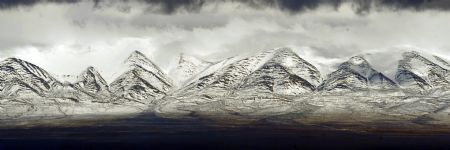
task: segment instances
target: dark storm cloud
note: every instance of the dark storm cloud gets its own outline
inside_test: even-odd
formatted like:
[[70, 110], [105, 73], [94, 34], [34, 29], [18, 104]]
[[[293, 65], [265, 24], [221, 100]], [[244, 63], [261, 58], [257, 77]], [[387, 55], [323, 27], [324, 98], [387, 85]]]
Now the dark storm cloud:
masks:
[[[123, 59], [133, 50], [141, 50], [167, 71], [172, 68], [176, 68], [177, 56], [181, 53], [196, 55], [214, 62], [229, 57], [279, 47], [292, 47], [304, 58], [318, 65], [324, 74], [334, 70], [332, 65], [346, 60], [350, 56], [398, 45], [411, 45], [433, 50], [440, 54], [450, 56], [450, 46], [448, 42], [450, 31], [447, 27], [450, 22], [450, 12], [443, 12], [448, 10], [450, 1], [438, 0], [285, 0], [63, 0], [0, 0], [0, 59], [8, 57], [17, 57], [29, 60], [57, 74], [77, 74], [87, 65], [94, 65], [103, 70], [108, 82], [116, 77], [117, 69]], [[423, 10], [444, 10], [441, 12]]]
[[[298, 13], [307, 10], [313, 10], [323, 6], [328, 6], [333, 8], [337, 8], [344, 3], [349, 3], [353, 6], [355, 13], [361, 14], [368, 13], [372, 11], [379, 11], [383, 9], [396, 10], [412, 10], [416, 11], [429, 10], [443, 10], [445, 11], [450, 10], [450, 1], [446, 0], [135, 0], [153, 9], [149, 9], [150, 13], [173, 14], [180, 10], [194, 13], [200, 11], [206, 4], [214, 4], [218, 6], [225, 2], [236, 2], [253, 9], [274, 8], [290, 13]], [[113, 1], [105, 0], [0, 0], [0, 9], [7, 9], [20, 7], [24, 6], [25, 7], [33, 6], [40, 3], [75, 3], [85, 1], [92, 1], [94, 5], [93, 8], [109, 7], [109, 4], [118, 2], [123, 3], [136, 2], [131, 0], [117, 0]], [[157, 5], [159, 9], [154, 9]]]
[[3, 0], [5, 1], [0, 1], [0, 8], [11, 8], [21, 6], [30, 6], [35, 5], [33, 4], [40, 2], [37, 0]]
[[[22, 7], [28, 7], [33, 6], [37, 4], [44, 3], [76, 3], [85, 1], [89, 1], [93, 2], [95, 8], [108, 7], [112, 3], [121, 2], [128, 3], [134, 1], [132, 0], [78, 0], [0, 0], [0, 9], [8, 9]], [[161, 13], [169, 14], [173, 13], [177, 10], [182, 9], [192, 12], [199, 10], [203, 5], [207, 1], [203, 0], [135, 0], [150, 6], [160, 6]], [[218, 1], [212, 0], [207, 2], [220, 2]]]
[[[188, 12], [197, 12], [203, 7], [207, 4], [215, 4], [219, 5], [226, 2], [236, 2], [254, 9], [269, 8], [276, 8], [285, 11], [293, 13], [300, 12], [304, 10], [311, 9], [315, 9], [320, 6], [327, 5], [332, 6], [336, 8], [344, 1], [340, 0], [138, 0], [150, 6], [160, 6], [159, 13], [170, 14], [174, 13], [178, 10], [184, 10]], [[110, 3], [109, 1], [101, 0], [96, 0], [96, 5], [99, 6], [106, 3]], [[126, 0], [122, 0], [122, 2], [131, 2]]]
[[148, 4], [153, 5], [157, 5], [161, 6], [161, 11], [168, 14], [173, 13], [177, 10], [180, 9], [184, 9], [191, 12], [193, 11], [197, 11], [201, 9], [205, 3], [205, 1], [203, 0], [143, 0]]
[[293, 13], [299, 12], [310, 9], [315, 9], [321, 6], [328, 5], [328, 6], [332, 6], [335, 8], [339, 7], [342, 4], [343, 0], [236, 0], [239, 2], [247, 5], [254, 8], [263, 8], [265, 7], [276, 8]]
[[419, 10], [432, 9], [449, 10], [450, 8], [450, 1], [446, 0], [382, 0], [380, 3], [380, 5], [390, 7], [397, 9], [412, 9]]
[[0, 9], [7, 9], [21, 7], [27, 7], [32, 6], [39, 3], [75, 3], [81, 1], [79, 0], [45, 0], [47, 1], [41, 0], [1, 0], [0, 3]]
[[373, 10], [380, 11], [383, 9], [387, 9], [396, 11], [399, 10], [412, 10], [416, 11], [431, 10], [439, 10], [446, 11], [450, 10], [450, 0], [252, 0], [248, 1], [244, 0], [240, 0], [239, 2], [246, 4], [255, 8], [267, 7], [276, 8], [293, 13], [301, 12], [305, 10], [312, 10], [317, 8], [321, 6], [330, 6], [336, 9], [337, 8], [344, 3], [350, 3], [354, 8], [355, 13], [361, 14], [362, 13], [367, 13]]
[[401, 10], [411, 10], [416, 11], [431, 10], [435, 10], [446, 11], [450, 10], [450, 1], [446, 0], [354, 0], [352, 2], [355, 7], [355, 12], [359, 14], [369, 13], [370, 12], [374, 10], [377, 11], [381, 11], [379, 10], [385, 8], [396, 11]]

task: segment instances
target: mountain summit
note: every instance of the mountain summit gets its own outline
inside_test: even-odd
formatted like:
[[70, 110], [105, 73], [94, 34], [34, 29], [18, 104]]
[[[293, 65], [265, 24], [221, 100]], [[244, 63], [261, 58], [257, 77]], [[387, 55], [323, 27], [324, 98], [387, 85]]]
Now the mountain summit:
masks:
[[433, 88], [446, 87], [450, 86], [450, 64], [446, 61], [438, 56], [421, 54], [421, 53], [414, 51], [403, 53], [403, 59], [399, 63], [398, 70], [396, 76], [397, 81], [402, 87], [416, 89], [421, 90], [425, 90]]
[[148, 99], [150, 100], [154, 99], [158, 99], [166, 95], [168, 91], [172, 89], [172, 83], [167, 77], [167, 75], [163, 73], [159, 67], [158, 67], [142, 53], [138, 51], [134, 51], [128, 58], [125, 63], [129, 65], [130, 69], [120, 76], [114, 81], [110, 85], [111, 91], [115, 94], [127, 98], [140, 100], [144, 100]]
[[347, 61], [339, 65], [338, 69], [327, 76], [327, 79], [320, 85], [318, 89], [326, 91], [343, 90], [371, 89], [387, 89], [398, 88], [398, 85], [393, 81], [387, 77], [382, 73], [372, 68], [368, 61], [361, 56], [354, 56]]
[[74, 83], [74, 85], [76, 88], [88, 93], [91, 95], [94, 95], [106, 92], [108, 92], [109, 88], [107, 83], [94, 67], [91, 66], [89, 67], [79, 75], [78, 81]]
[[264, 92], [282, 94], [289, 94], [289, 95], [302, 93], [315, 90], [321, 79], [319, 71], [312, 65], [301, 58], [289, 48], [280, 48], [261, 52], [255, 55], [239, 59], [231, 63], [229, 63], [201, 77], [187, 85], [181, 93], [185, 95], [189, 93], [194, 94], [202, 94], [222, 96], [239, 92], [250, 91], [245, 94], [257, 94], [253, 92]]
[[54, 87], [63, 85], [53, 77], [47, 72], [43, 69], [33, 64], [23, 60], [15, 58], [8, 58], [0, 63], [0, 90], [2, 95], [7, 96], [12, 96], [35, 95], [43, 96], [49, 93]]
[[175, 70], [173, 71], [172, 72], [172, 76], [176, 83], [181, 86], [188, 80], [203, 71], [215, 63], [208, 62], [196, 57], [187, 55], [185, 54], [181, 54], [179, 58], [178, 64]]
[[261, 66], [244, 79], [243, 84], [238, 88], [244, 92], [249, 92], [253, 91], [283, 95], [296, 95], [310, 92], [314, 91], [320, 82], [321, 78], [320, 72], [312, 65], [308, 62], [301, 58], [295, 53], [291, 49], [286, 48], [282, 48], [271, 51], [271, 55], [268, 60], [263, 61]]

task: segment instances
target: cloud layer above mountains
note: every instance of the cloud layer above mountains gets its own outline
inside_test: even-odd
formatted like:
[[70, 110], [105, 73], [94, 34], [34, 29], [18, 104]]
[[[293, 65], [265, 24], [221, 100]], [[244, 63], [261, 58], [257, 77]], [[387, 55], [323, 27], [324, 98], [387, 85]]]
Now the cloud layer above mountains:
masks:
[[[430, 52], [450, 56], [450, 30], [448, 26], [450, 22], [450, 2], [443, 0], [322, 0], [204, 0], [142, 0], [138, 1], [122, 0], [113, 1], [99, 0], [88, 1], [76, 0], [49, 0], [45, 1], [31, 0], [8, 0], [0, 2], [0, 58], [17, 57], [27, 60], [45, 68], [50, 72], [56, 74], [78, 74], [88, 66], [93, 65], [110, 81], [119, 73], [117, 67], [133, 50], [140, 50], [167, 71], [174, 67], [178, 54], [185, 53], [213, 61], [241, 54], [250, 54], [261, 50], [287, 46], [295, 49], [304, 58], [319, 66], [326, 66], [341, 62], [353, 55], [398, 45], [412, 45], [426, 49]], [[333, 68], [321, 68], [326, 72]]]
[[170, 14], [177, 13], [182, 11], [187, 12], [199, 12], [206, 7], [213, 5], [219, 6], [228, 3], [237, 3], [240, 5], [253, 9], [264, 9], [269, 8], [282, 10], [291, 13], [298, 13], [307, 10], [311, 10], [319, 8], [323, 6], [331, 6], [337, 9], [342, 5], [349, 4], [353, 6], [355, 12], [360, 13], [366, 13], [375, 10], [387, 8], [393, 10], [401, 10], [408, 9], [417, 11], [426, 10], [446, 10], [450, 9], [450, 2], [446, 0], [136, 0], [132, 1], [128, 0], [51, 0], [5, 0], [0, 2], [0, 9], [10, 9], [27, 6], [32, 6], [45, 3], [64, 4], [75, 4], [85, 2], [92, 2], [94, 8], [111, 7], [112, 4], [119, 4], [128, 7], [125, 12], [132, 8], [126, 4], [136, 2], [147, 7], [147, 10], [152, 13], [157, 13]]

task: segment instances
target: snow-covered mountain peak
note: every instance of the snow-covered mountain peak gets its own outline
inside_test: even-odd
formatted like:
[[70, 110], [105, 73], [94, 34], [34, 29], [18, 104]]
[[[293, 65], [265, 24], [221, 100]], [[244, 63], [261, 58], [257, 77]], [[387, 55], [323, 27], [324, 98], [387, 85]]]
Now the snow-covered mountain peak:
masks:
[[363, 76], [367, 78], [377, 71], [371, 67], [371, 66], [367, 60], [362, 56], [353, 56], [347, 61], [339, 65], [339, 69], [345, 69], [350, 70]]
[[320, 83], [322, 79], [321, 80], [321, 75], [317, 68], [313, 65], [299, 56], [292, 49], [288, 48], [278, 48], [280, 49], [275, 49], [275, 53], [273, 55], [273, 61], [275, 61], [279, 63], [283, 66], [293, 74], [298, 76], [306, 80], [311, 84], [314, 86], [318, 86]]
[[0, 62], [0, 66], [2, 67], [2, 71], [4, 69], [11, 71], [14, 71], [8, 69], [13, 69], [19, 71], [25, 71], [22, 73], [30, 73], [34, 75], [43, 79], [48, 82], [52, 81], [56, 81], [56, 79], [52, 77], [49, 73], [37, 66], [33, 64], [23, 60], [16, 58], [8, 58]]
[[0, 64], [11, 63], [19, 63], [24, 61], [22, 60], [14, 57], [10, 57], [8, 58], [7, 58], [0, 62]]
[[328, 75], [327, 79], [319, 86], [319, 90], [331, 91], [334, 90], [344, 90], [367, 89], [385, 89], [398, 88], [397, 84], [382, 73], [372, 68], [368, 61], [362, 56], [354, 56], [347, 61], [343, 63], [339, 66], [337, 70]]
[[159, 99], [172, 89], [173, 86], [171, 80], [169, 80], [166, 74], [161, 71], [154, 63], [143, 54], [138, 51], [134, 51], [128, 58], [126, 61], [130, 66], [129, 70], [121, 75], [114, 81], [109, 85], [113, 93], [119, 96], [132, 99], [142, 100], [146, 100], [150, 101], [155, 99]]
[[135, 52], [134, 50], [126, 60], [125, 63], [129, 64], [131, 68], [141, 68], [154, 74], [155, 74], [156, 77], [160, 78], [161, 81], [165, 82], [165, 84], [172, 85], [172, 81], [171, 80], [167, 78], [167, 76], [158, 66], [142, 53], [136, 50]]
[[399, 61], [398, 70], [396, 75], [396, 79], [398, 83], [404, 87], [416, 89], [421, 90], [425, 90], [433, 88], [442, 87], [448, 87], [450, 84], [450, 66], [447, 61], [437, 56], [424, 53], [420, 53], [416, 51], [403, 52], [403, 59]]
[[230, 58], [234, 61], [224, 61], [227, 63], [217, 63], [221, 65], [213, 65], [214, 70], [207, 69], [206, 73], [203, 73], [189, 84], [179, 91], [184, 95], [187, 93], [195, 93], [217, 95], [225, 95], [238, 92], [247, 91], [245, 94], [255, 94], [259, 92], [263, 92], [293, 95], [313, 91], [321, 80], [319, 71], [312, 65], [298, 56], [295, 52], [288, 48], [279, 48], [260, 52], [250, 56], [241, 57], [241, 56]]
[[139, 51], [136, 50], [132, 52], [125, 61], [125, 63], [139, 65], [154, 65], [152, 61], [149, 58]]
[[98, 88], [106, 89], [107, 87], [107, 83], [100, 74], [94, 67], [90, 66], [86, 69], [86, 70], [82, 72], [79, 76], [77, 83], [82, 83], [86, 84], [91, 83], [95, 83], [96, 86], [101, 86]]
[[349, 61], [347, 61], [353, 65], [364, 65], [369, 63], [363, 58], [365, 57], [359, 56], [353, 56], [355, 57], [351, 57]]
[[96, 95], [101, 93], [106, 94], [104, 93], [109, 93], [109, 88], [107, 83], [100, 74], [94, 67], [91, 66], [89, 67], [79, 75], [78, 80], [78, 81], [74, 83], [74, 86], [78, 89], [82, 91], [86, 92], [95, 96]]
[[175, 85], [181, 86], [185, 82], [201, 72], [213, 65], [214, 63], [206, 61], [203, 60], [194, 56], [187, 55], [183, 53], [181, 53], [179, 57], [179, 59], [177, 67], [173, 70], [172, 70], [170, 74], [172, 78], [174, 81]]
[[78, 77], [78, 81], [84, 80], [85, 78], [89, 77], [98, 76], [99, 74], [96, 69], [92, 66], [90, 66], [86, 68]]
[[36, 94], [42, 96], [46, 94], [51, 91], [55, 87], [60, 86], [63, 84], [57, 80], [46, 71], [39, 67], [33, 64], [23, 60], [16, 58], [9, 58], [0, 62], [0, 95], [19, 95], [27, 93], [23, 95]]
[[184, 53], [181, 53], [179, 58], [179, 62], [177, 63], [181, 64], [188, 63], [195, 65], [208, 64], [212, 64], [212, 63], [196, 57], [194, 56], [188, 55]]
[[126, 60], [125, 63], [126, 63], [132, 66], [139, 66], [144, 68], [150, 71], [159, 72], [161, 72], [161, 69], [154, 63], [142, 53], [138, 51], [133, 51], [130, 55]]
[[91, 72], [95, 72], [96, 71], [94, 67], [92, 66], [90, 66], [85, 70]]
[[131, 60], [129, 59], [133, 60], [146, 59], [146, 56], [141, 52], [137, 50], [134, 50], [127, 59], [127, 60]]
[[90, 66], [88, 67], [79, 75], [78, 80], [79, 81], [81, 81], [88, 77], [96, 76], [98, 73], [95, 69], [94, 67]]
[[51, 84], [54, 83], [60, 82], [52, 76], [46, 71], [38, 66], [31, 63], [18, 58], [8, 58], [3, 61], [0, 62], [0, 66], [2, 70], [12, 72], [14, 72], [18, 74], [29, 74], [38, 77], [46, 82], [51, 83]]
[[416, 50], [411, 50], [413, 51], [409, 51], [403, 52], [404, 57], [405, 56], [414, 56], [421, 55], [419, 54], [421, 53]]

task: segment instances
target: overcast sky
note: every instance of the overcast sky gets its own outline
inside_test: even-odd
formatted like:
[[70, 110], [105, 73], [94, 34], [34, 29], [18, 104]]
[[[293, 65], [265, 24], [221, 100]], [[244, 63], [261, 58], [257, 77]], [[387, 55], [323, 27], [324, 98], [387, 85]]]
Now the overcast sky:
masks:
[[384, 49], [395, 46], [409, 45], [425, 49], [430, 52], [445, 56], [450, 56], [450, 1], [442, 0], [361, 0], [357, 1], [335, 0], [186, 0], [143, 0], [139, 1], [123, 0], [114, 1], [90, 0], [85, 1], [71, 0], [51, 0], [47, 1], [29, 0], [1, 0], [0, 5], [0, 58], [17, 57], [37, 64], [53, 74], [78, 74], [88, 66], [95, 66], [109, 82], [119, 73], [117, 67], [134, 50], [140, 50], [167, 72], [174, 66], [180, 53], [194, 55], [214, 62], [227, 57], [279, 47], [292, 47], [305, 59], [320, 67], [326, 73], [329, 69], [322, 66], [338, 63], [352, 56], [378, 49]]

